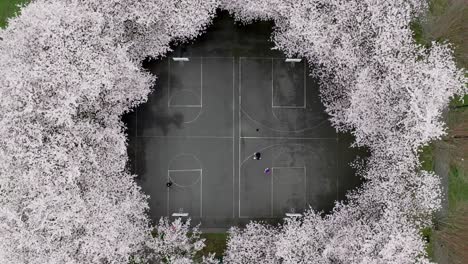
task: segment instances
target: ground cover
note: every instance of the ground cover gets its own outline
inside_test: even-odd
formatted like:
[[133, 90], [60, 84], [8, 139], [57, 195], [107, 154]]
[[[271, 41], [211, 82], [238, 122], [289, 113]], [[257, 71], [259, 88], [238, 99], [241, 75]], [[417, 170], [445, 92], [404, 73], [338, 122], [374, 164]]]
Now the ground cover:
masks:
[[[128, 51], [116, 50], [116, 54], [101, 55], [117, 39], [121, 44], [121, 36], [127, 36], [134, 45], [131, 54], [136, 58], [165, 51], [170, 39], [196, 36], [216, 5], [192, 9], [170, 6], [165, 9], [171, 16], [163, 21], [141, 21], [153, 2], [149, 2], [140, 9], [122, 5], [123, 11], [90, 1], [78, 6], [57, 2], [51, 3], [36, 2], [30, 13], [8, 30], [2, 32], [1, 50], [19, 50], [25, 53], [0, 53], [5, 87], [1, 92], [2, 114], [9, 118], [0, 118], [3, 148], [2, 186], [8, 186], [9, 195], [2, 200], [2, 217], [7, 219], [0, 235], [14, 238], [1, 246], [3, 262], [22, 260], [77, 262], [116, 262], [127, 258], [146, 235], [145, 230], [139, 229], [140, 235], [129, 238], [147, 221], [140, 213], [145, 209], [144, 201], [127, 200], [142, 197], [138, 191], [126, 196], [118, 190], [135, 190], [129, 175], [122, 169], [125, 162], [125, 140], [118, 117], [132, 106], [144, 101], [150, 81], [149, 76], [139, 76], [124, 55]], [[280, 259], [287, 263], [310, 262], [334, 262], [359, 263], [370, 260], [388, 263], [425, 262], [424, 246], [418, 234], [419, 228], [430, 224], [428, 216], [439, 207], [438, 180], [430, 173], [415, 173], [415, 149], [441, 135], [443, 123], [438, 122], [440, 109], [447, 107], [449, 95], [462, 91], [460, 72], [456, 71], [447, 47], [438, 45], [433, 50], [420, 50], [413, 46], [406, 26], [413, 11], [419, 8], [417, 1], [378, 2], [363, 18], [361, 2], [350, 2], [345, 7], [341, 1], [314, 4], [306, 8], [299, 6], [272, 5], [271, 1], [248, 2], [223, 2], [243, 20], [274, 18], [279, 24], [276, 40], [280, 47], [290, 52], [307, 51], [306, 55], [312, 61], [319, 59], [334, 73], [325, 92], [327, 107], [338, 129], [353, 131], [357, 137], [356, 144], [372, 147], [373, 156], [363, 173], [368, 182], [359, 192], [351, 193], [349, 204], [337, 204], [333, 214], [325, 218], [311, 211], [299, 221], [292, 220], [279, 231], [256, 223], [233, 233], [228, 246], [231, 263], [237, 263], [240, 258], [262, 262]], [[45, 20], [56, 21], [55, 33], [64, 28], [72, 29], [73, 38], [67, 39], [36, 38], [48, 30], [37, 23]], [[50, 60], [75, 73], [76, 62], [86, 63], [78, 76], [68, 76], [54, 67]], [[75, 47], [89, 42], [86, 52], [99, 48], [94, 54], [69, 53], [62, 43]], [[125, 79], [117, 78], [124, 75], [139, 89], [128, 98], [128, 91], [119, 86]], [[282, 24], [284, 17], [304, 18], [306, 13], [315, 12], [314, 20]], [[45, 78], [27, 78], [38, 72], [44, 72], [46, 67], [55, 70]], [[31, 109], [42, 109], [42, 112], [17, 111], [23, 101]], [[334, 47], [312, 47], [319, 37], [325, 43], [333, 43]], [[107, 71], [95, 73], [99, 63], [125, 70], [123, 74], [111, 67], [102, 67]], [[58, 172], [80, 181], [59, 182]], [[165, 32], [152, 39], [155, 28], [162, 30], [169, 28], [177, 34]], [[55, 240], [43, 241], [43, 237], [55, 237], [57, 231], [68, 236]], [[82, 199], [79, 195], [89, 198], [84, 208], [75, 208]], [[69, 201], [76, 211], [52, 215], [55, 211], [70, 209]], [[125, 30], [120, 32], [102, 30], [101, 25]], [[189, 32], [182, 30], [179, 22], [188, 20]], [[133, 217], [118, 218], [130, 209], [135, 210]], [[118, 227], [113, 219], [102, 226], [102, 219], [119, 218]], [[114, 14], [120, 11], [129, 19], [124, 21]], [[107, 83], [94, 87], [95, 80], [105, 79]], [[177, 232], [177, 227], [166, 224], [168, 232]], [[88, 85], [69, 88], [69, 82]], [[356, 87], [349, 87], [349, 80], [358, 80]], [[52, 192], [44, 194], [42, 185], [47, 185]], [[108, 60], [114, 57], [121, 58], [120, 64]], [[51, 201], [55, 202], [53, 211], [46, 207]], [[31, 56], [32, 50], [47, 56]], [[140, 220], [137, 224], [125, 222], [129, 219]], [[73, 152], [78, 146], [88, 148], [78, 152]], [[71, 220], [78, 228], [68, 229]], [[28, 127], [17, 126], [25, 119]], [[43, 196], [26, 196], [25, 191]], [[55, 156], [57, 149], [63, 150], [61, 156]], [[202, 15], [193, 15], [200, 10], [207, 11]], [[113, 17], [102, 24], [102, 17]], [[317, 30], [313, 35], [303, 29]], [[373, 114], [361, 120], [363, 113]], [[43, 157], [56, 157], [53, 162]], [[386, 101], [394, 104], [386, 109]], [[64, 191], [71, 199], [64, 200]], [[65, 105], [63, 98], [71, 99]], [[50, 58], [46, 62], [37, 58]], [[49, 87], [62, 89], [49, 91]], [[57, 112], [70, 114], [57, 116]], [[146, 77], [147, 82], [137, 83]], [[182, 16], [172, 20], [172, 15]], [[42, 173], [29, 174], [31, 170]], [[65, 168], [77, 168], [69, 172]], [[195, 17], [203, 20], [190, 21]], [[114, 167], [120, 169], [109, 173]], [[170, 25], [161, 27], [166, 21]]]
[[[436, 223], [435, 230], [425, 229], [423, 232], [428, 241], [427, 250], [431, 259], [440, 263], [449, 263], [459, 261], [464, 257], [462, 252], [466, 252], [468, 226], [459, 224], [461, 219], [466, 219], [466, 209], [468, 205], [468, 111], [467, 103], [468, 98], [466, 94], [463, 101], [458, 97], [453, 100], [445, 113], [445, 117], [448, 127], [448, 135], [441, 140], [432, 143], [424, 148], [420, 156], [423, 169], [434, 171], [441, 176], [445, 191], [446, 202], [443, 203], [445, 208], [435, 218]], [[455, 58], [459, 66], [466, 69], [468, 65], [468, 6], [464, 0], [432, 0], [430, 3], [429, 12], [412, 24], [415, 40], [422, 45], [430, 45], [431, 41], [448, 41], [453, 44]]]
[[205, 246], [202, 250], [198, 252], [196, 257], [200, 260], [202, 256], [207, 256], [212, 253], [215, 253], [215, 258], [222, 260], [222, 258], [225, 252], [227, 245], [228, 233], [203, 233], [201, 236], [202, 239], [205, 239]]
[[21, 5], [29, 3], [30, 0], [7, 0], [3, 1], [0, 1], [0, 28], [5, 28], [7, 24], [7, 20], [10, 18], [14, 17], [17, 12], [19, 12], [21, 8]]

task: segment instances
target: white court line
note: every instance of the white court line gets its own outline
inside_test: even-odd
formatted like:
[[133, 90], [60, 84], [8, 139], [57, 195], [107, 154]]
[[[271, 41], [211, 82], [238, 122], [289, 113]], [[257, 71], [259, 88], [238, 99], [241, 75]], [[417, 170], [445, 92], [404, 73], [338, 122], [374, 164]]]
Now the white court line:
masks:
[[304, 197], [304, 206], [306, 209], [307, 205], [307, 188], [308, 190], [307, 185], [307, 173], [306, 166], [304, 166], [304, 194], [305, 192]]
[[[197, 58], [210, 59], [230, 59], [234, 57], [231, 56], [192, 56], [187, 58], [195, 58], [193, 59]], [[172, 58], [171, 56], [170, 58]]]
[[253, 122], [272, 131], [278, 132], [291, 133], [299, 133], [314, 129], [325, 124], [328, 120], [329, 119], [324, 119], [320, 122], [312, 127], [302, 128], [304, 129], [292, 130], [285, 130], [275, 129], [264, 124], [256, 120], [250, 116], [247, 112], [242, 109], [241, 110], [246, 116], [249, 119]]
[[[238, 197], [239, 195], [238, 203], [239, 207], [238, 208], [238, 218], [250, 218], [252, 217], [242, 216], [241, 213], [241, 170], [243, 162], [241, 162], [241, 139], [300, 139], [298, 140], [305, 139], [329, 139], [327, 138], [299, 138], [277, 137], [242, 137], [241, 130], [242, 132], [241, 123], [242, 119], [241, 117], [241, 113], [242, 104], [241, 100], [242, 88], [242, 65], [241, 67], [243, 57], [239, 57], [239, 85], [238, 89], [239, 93], [239, 138], [238, 150], [239, 152], [238, 179]], [[273, 215], [272, 210], [273, 212], [273, 203], [271, 197], [271, 215]], [[261, 58], [264, 59], [274, 59], [270, 57], [268, 58]], [[273, 78], [272, 80], [272, 87], [273, 85]], [[281, 143], [276, 145], [282, 145]], [[272, 147], [270, 146], [264, 149]], [[251, 56], [247, 58], [252, 58]], [[275, 144], [271, 146], [276, 146]], [[272, 65], [273, 68], [273, 62]], [[273, 77], [273, 72], [272, 75]], [[334, 139], [336, 138], [331, 138]]]
[[232, 217], [235, 218], [235, 125], [234, 127], [235, 121], [235, 59], [236, 58], [232, 57], [232, 74], [233, 72], [232, 79], [232, 108], [233, 106], [232, 113], [232, 168], [233, 172], [232, 177], [233, 182], [232, 191], [232, 213], [233, 213]]
[[192, 108], [190, 107], [195, 108], [202, 108], [202, 107], [201, 103], [200, 105], [174, 105], [170, 104], [169, 107], [183, 107]]
[[306, 109], [306, 107], [304, 106], [279, 106], [273, 105], [272, 108], [275, 109]]
[[[272, 167], [272, 170], [277, 169], [305, 169], [305, 166], [300, 166], [302, 167]], [[285, 153], [284, 151], [283, 153]]]
[[135, 173], [138, 172], [137, 164], [138, 142], [138, 112], [138, 108], [136, 108], [136, 117], [135, 134], [136, 143], [135, 146], [134, 159], [134, 163]]
[[241, 76], [242, 70], [241, 65], [242, 57], [240, 57], [239, 60], [239, 85], [238, 89], [239, 95], [238, 109], [239, 117], [238, 115], [239, 121], [238, 119], [239, 127], [239, 137], [238, 150], [239, 154], [238, 167], [238, 217], [241, 218], [241, 167], [241, 139], [240, 141], [241, 135], [241, 119], [242, 121], [241, 114], [241, 106], [242, 108], [241, 99], [241, 80], [242, 82]]
[[[338, 136], [337, 138], [336, 151], [337, 155], [336, 157], [339, 169], [341, 170], [340, 154], [338, 140]], [[338, 198], [339, 188], [339, 180], [338, 173], [336, 173], [336, 201], [338, 201], [339, 197]]]
[[[304, 73], [304, 84], [303, 88], [304, 92], [304, 102], [303, 106], [290, 106], [274, 105], [274, 65], [274, 58], [272, 58], [272, 108], [285, 109], [306, 109], [306, 94], [305, 75], [305, 70]], [[304, 65], [305, 68], [305, 63], [303, 63]]]
[[274, 167], [272, 167], [271, 175], [270, 180], [271, 184], [270, 197], [270, 216], [273, 217], [274, 211]]
[[140, 136], [137, 138], [179, 138], [186, 139], [195, 138], [212, 139], [232, 139], [232, 136], [192, 136], [189, 135], [185, 136]]
[[196, 171], [200, 172], [203, 170], [201, 169], [188, 169], [174, 170], [168, 169], [169, 174], [171, 172], [191, 172]]
[[334, 140], [337, 138], [314, 138], [296, 137], [239, 137], [242, 139], [276, 139], [293, 140]]
[[274, 215], [274, 170], [277, 169], [301, 169], [303, 170], [304, 182], [305, 191], [304, 196], [304, 204], [306, 207], [307, 201], [307, 189], [306, 180], [307, 176], [306, 171], [306, 166], [298, 167], [273, 167], [272, 165], [271, 172], [271, 217], [275, 216]]
[[271, 89], [272, 93], [271, 100], [271, 107], [274, 108], [274, 94], [275, 96], [274, 91], [274, 61], [272, 57], [271, 62]]
[[[244, 217], [240, 215], [240, 178], [241, 180], [240, 174], [241, 168], [245, 162], [251, 158], [252, 156], [253, 155], [249, 155], [241, 162], [240, 163], [241, 158], [240, 149], [240, 139], [239, 142], [239, 163], [240, 161], [239, 168], [239, 218], [247, 218], [249, 217]], [[288, 145], [283, 143], [281, 144], [276, 144], [270, 145], [259, 150], [257, 151], [261, 152], [267, 149], [269, 149], [273, 147], [286, 145]], [[289, 145], [295, 145], [304, 146], [303, 144], [294, 143]]]
[[[204, 217], [203, 216], [202, 211], [203, 213], [203, 169], [190, 169], [172, 170], [168, 169], [167, 172], [167, 181], [169, 181], [171, 179], [170, 174], [172, 172], [188, 172], [197, 171], [199, 172], [200, 182], [200, 218]], [[171, 214], [170, 213], [170, 188], [166, 188], [167, 190], [167, 214], [168, 218]]]
[[[166, 209], [167, 213], [166, 214], [168, 218], [170, 215], [170, 192], [169, 188], [166, 188], [167, 197], [166, 201], [167, 199], [167, 204]], [[170, 179], [170, 174], [168, 169], [167, 174], [167, 179], [166, 181], [167, 183]]]
[[304, 66], [304, 108], [308, 107], [307, 106], [307, 99], [306, 101], [307, 95], [307, 83], [306, 81], [307, 77], [306, 73], [307, 69], [305, 61], [303, 64]]
[[170, 93], [171, 81], [170, 75], [171, 77], [171, 61], [169, 58], [168, 63], [168, 82], [167, 91], [168, 103], [167, 101], [168, 105], [168, 109], [170, 106], [170, 101], [171, 97]]
[[281, 57], [252, 57], [248, 56], [250, 57], [239, 57], [240, 59], [244, 58], [249, 59], [266, 59], [264, 60], [271, 59], [285, 59]]
[[203, 57], [201, 57], [200, 60], [200, 104], [202, 108], [203, 106]]
[[203, 216], [203, 212], [202, 214], [203, 210], [203, 170], [201, 170], [200, 173], [201, 178], [200, 187], [200, 218], [204, 217]]
[[[200, 104], [196, 105], [196, 104], [185, 105], [171, 104], [172, 96], [171, 94], [170, 75], [171, 70], [170, 63], [171, 60], [168, 60], [168, 108], [172, 107], [176, 107], [183, 108], [181, 107], [194, 108], [203, 108], [203, 57], [189, 57], [192, 58], [200, 58], [200, 99]], [[194, 91], [189, 90], [189, 92], [190, 91], [196, 95], [196, 92]], [[183, 90], [187, 90], [189, 89], [181, 89]], [[186, 123], [188, 122], [183, 122]]]

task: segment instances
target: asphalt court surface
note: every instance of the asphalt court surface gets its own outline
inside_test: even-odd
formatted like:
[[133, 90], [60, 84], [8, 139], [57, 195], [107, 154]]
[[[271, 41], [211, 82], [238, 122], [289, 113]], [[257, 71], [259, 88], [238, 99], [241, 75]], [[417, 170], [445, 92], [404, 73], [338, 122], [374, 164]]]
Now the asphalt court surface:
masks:
[[[195, 223], [201, 222], [203, 228], [227, 227], [255, 219], [269, 220], [281, 218], [290, 212], [299, 213], [310, 206], [315, 209], [327, 211], [331, 209], [334, 201], [343, 199], [346, 191], [359, 185], [360, 181], [348, 164], [354, 159], [358, 151], [348, 148], [351, 141], [349, 136], [337, 134], [330, 124], [320, 101], [317, 81], [308, 76], [309, 66], [303, 62], [290, 63], [285, 61], [284, 56], [274, 51], [264, 53], [252, 52], [251, 46], [261, 49], [260, 40], [264, 34], [263, 46], [270, 45], [265, 24], [254, 25], [247, 29], [234, 26], [230, 17], [223, 15], [215, 22], [205, 38], [193, 44], [175, 50], [168, 57], [148, 63], [144, 66], [158, 77], [156, 87], [147, 102], [123, 118], [128, 128], [130, 165], [145, 193], [150, 195], [150, 214], [154, 220], [177, 213], [188, 213]], [[219, 36], [224, 40], [226, 36], [233, 36], [233, 44], [224, 50], [216, 40]], [[171, 58], [181, 56], [189, 58], [189, 62], [176, 62]], [[262, 153], [261, 161], [252, 159], [254, 152]], [[248, 31], [242, 35], [229, 31]], [[165, 186], [168, 181], [174, 184], [170, 187]], [[256, 58], [253, 53], [263, 55]], [[270, 169], [269, 173], [263, 172], [266, 168]]]

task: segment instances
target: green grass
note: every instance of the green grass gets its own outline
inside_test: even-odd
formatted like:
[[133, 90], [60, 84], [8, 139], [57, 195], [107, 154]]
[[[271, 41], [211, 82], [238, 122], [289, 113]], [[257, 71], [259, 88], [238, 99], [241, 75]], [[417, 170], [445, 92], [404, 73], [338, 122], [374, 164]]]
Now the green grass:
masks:
[[468, 95], [464, 95], [461, 99], [461, 97], [457, 97], [455, 98], [451, 101], [450, 106], [452, 108], [457, 108], [468, 107]]
[[[468, 37], [468, 33], [465, 25], [468, 24], [468, 5], [462, 0], [428, 0], [429, 4], [429, 9], [427, 14], [423, 17], [412, 22], [410, 26], [413, 32], [413, 37], [416, 43], [426, 47], [430, 46], [432, 41], [443, 42], [447, 41], [453, 44], [455, 60], [460, 67], [468, 68], [468, 45], [466, 45]], [[442, 243], [448, 247], [459, 238], [451, 232], [447, 226], [450, 226], [457, 216], [462, 216], [463, 212], [460, 208], [465, 208], [468, 204], [468, 174], [462, 165], [456, 159], [463, 158], [466, 150], [466, 144], [459, 142], [451, 142], [455, 149], [455, 152], [460, 154], [450, 158], [450, 169], [448, 175], [448, 209], [447, 216], [442, 221], [445, 223], [439, 229], [435, 230], [428, 228], [421, 231], [424, 238], [427, 242], [426, 251], [429, 257], [433, 261], [437, 261], [434, 250], [435, 243]], [[450, 104], [450, 111], [448, 115], [449, 136], [460, 135], [466, 135], [465, 129], [468, 127], [467, 121], [468, 107], [468, 95], [464, 95], [464, 101], [458, 100], [461, 98], [454, 98]], [[420, 159], [423, 170], [434, 171], [434, 147], [434, 143], [422, 148], [420, 155]], [[440, 224], [436, 222], [436, 226]]]
[[449, 207], [449, 212], [454, 213], [461, 207], [468, 205], [468, 176], [461, 166], [459, 166], [452, 164], [450, 168], [449, 177], [449, 185], [448, 187], [449, 191], [448, 195]]
[[421, 232], [421, 234], [427, 243], [426, 246], [426, 251], [428, 255], [429, 259], [433, 260], [434, 256], [434, 249], [433, 232], [432, 228], [424, 228]]
[[10, 18], [14, 17], [20, 11], [20, 7], [17, 5], [27, 4], [31, 0], [0, 0], [0, 28], [5, 28], [7, 25], [7, 20]]
[[434, 155], [433, 157], [434, 145], [432, 144], [430, 144], [426, 146], [422, 148], [422, 149], [419, 156], [420, 162], [421, 160], [422, 169], [428, 171], [434, 171]]
[[228, 234], [226, 233], [205, 233], [200, 236], [205, 239], [205, 247], [202, 251], [197, 254], [196, 259], [200, 260], [203, 256], [208, 256], [209, 253], [215, 253], [215, 257], [218, 259], [222, 259], [223, 256], [227, 246], [226, 241], [227, 243]]
[[422, 17], [414, 20], [410, 26], [413, 32], [413, 36], [416, 43], [420, 44], [427, 47], [430, 46], [432, 41], [441, 42], [449, 41], [453, 48], [456, 61], [459, 66], [466, 68], [468, 68], [468, 45], [466, 45], [468, 38], [466, 25], [468, 24], [468, 5], [465, 0], [428, 0], [429, 4], [429, 12]]

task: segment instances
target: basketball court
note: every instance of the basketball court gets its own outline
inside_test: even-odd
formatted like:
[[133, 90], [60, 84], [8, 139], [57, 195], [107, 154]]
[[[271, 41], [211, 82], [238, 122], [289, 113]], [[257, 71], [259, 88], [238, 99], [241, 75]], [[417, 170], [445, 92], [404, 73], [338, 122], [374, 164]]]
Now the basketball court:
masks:
[[[329, 211], [335, 200], [344, 198], [344, 192], [360, 183], [347, 163], [353, 160], [356, 153], [348, 148], [351, 141], [348, 137], [337, 134], [328, 121], [320, 100], [317, 81], [308, 76], [309, 67], [304, 61], [287, 62], [286, 58], [276, 55], [259, 57], [247, 56], [221, 56], [217, 57], [199, 56], [206, 53], [193, 50], [186, 52], [182, 62], [176, 51], [165, 58], [152, 62], [148, 69], [158, 77], [156, 86], [147, 103], [143, 104], [124, 118], [128, 126], [129, 152], [132, 172], [138, 175], [138, 181], [144, 192], [150, 196], [150, 215], [156, 220], [163, 216], [188, 216], [196, 223], [201, 222], [203, 228], [218, 228], [244, 223], [252, 219], [272, 220], [286, 217], [286, 213], [300, 214], [307, 208]], [[255, 152], [261, 152], [261, 160], [252, 159]], [[173, 184], [169, 187], [165, 186], [169, 182]]]

